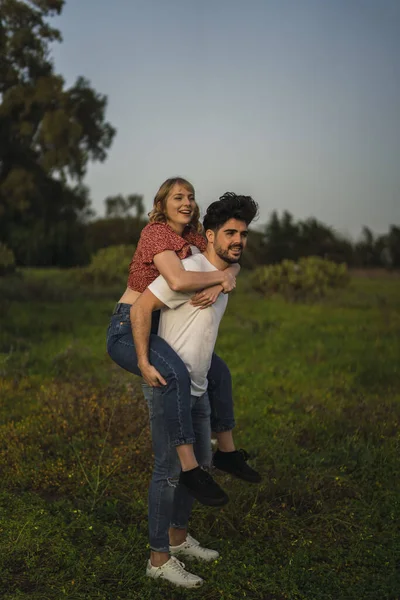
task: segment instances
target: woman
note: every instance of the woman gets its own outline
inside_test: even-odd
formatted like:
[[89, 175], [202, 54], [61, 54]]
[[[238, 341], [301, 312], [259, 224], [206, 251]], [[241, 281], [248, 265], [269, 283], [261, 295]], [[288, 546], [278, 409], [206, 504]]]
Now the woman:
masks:
[[[234, 264], [224, 271], [200, 272], [185, 271], [180, 260], [195, 252], [204, 251], [206, 243], [199, 220], [199, 210], [195, 200], [194, 187], [182, 177], [167, 179], [156, 194], [148, 225], [143, 229], [136, 251], [129, 268], [128, 286], [117, 304], [108, 329], [107, 348], [110, 357], [123, 368], [143, 378], [151, 386], [162, 387], [162, 393], [165, 404], [168, 431], [176, 449], [183, 471], [193, 471], [199, 466], [193, 451], [194, 436], [191, 415], [190, 377], [184, 364], [180, 358], [164, 340], [157, 335], [159, 313], [154, 313], [148, 353], [152, 367], [142, 369], [133, 341], [129, 314], [131, 306], [145, 289], [159, 274], [163, 275], [172, 289], [184, 292], [197, 292], [192, 299], [192, 303], [203, 308], [210, 306], [221, 292], [229, 292], [236, 286], [236, 276], [241, 268]], [[220, 460], [217, 467], [249, 481], [259, 481], [245, 461], [245, 455], [235, 450], [232, 435], [234, 424], [231, 378], [229, 370], [224, 362], [214, 354], [208, 377], [208, 393], [210, 400], [212, 430], [217, 434]], [[202, 492], [194, 481], [189, 491], [203, 504], [208, 504], [209, 489]], [[220, 487], [210, 478], [209, 486]]]

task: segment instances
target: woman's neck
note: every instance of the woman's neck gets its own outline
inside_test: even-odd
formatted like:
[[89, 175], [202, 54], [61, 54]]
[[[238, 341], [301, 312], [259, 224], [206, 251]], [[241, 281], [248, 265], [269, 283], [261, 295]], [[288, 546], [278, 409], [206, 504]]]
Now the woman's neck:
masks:
[[185, 228], [185, 225], [182, 225], [174, 223], [167, 221], [167, 223], [172, 230], [180, 236], [182, 236]]

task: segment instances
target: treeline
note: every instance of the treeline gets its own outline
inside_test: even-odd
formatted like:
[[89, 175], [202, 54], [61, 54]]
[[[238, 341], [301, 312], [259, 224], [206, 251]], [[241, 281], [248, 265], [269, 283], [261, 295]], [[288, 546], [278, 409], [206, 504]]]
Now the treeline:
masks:
[[[375, 235], [369, 228], [364, 227], [360, 239], [354, 242], [339, 233], [333, 228], [313, 218], [298, 222], [287, 210], [280, 216], [274, 210], [263, 230], [259, 231], [251, 229], [247, 248], [243, 258], [243, 266], [250, 269], [262, 264], [275, 264], [285, 259], [296, 260], [302, 257], [315, 256], [326, 258], [338, 263], [345, 262], [349, 267], [372, 268], [400, 268], [400, 227], [393, 224], [385, 235]], [[147, 222], [140, 210], [133, 216], [129, 214], [116, 215], [108, 209], [108, 217], [95, 220], [86, 225], [86, 244], [89, 252], [93, 254], [99, 249], [109, 246], [137, 244], [142, 229]]]
[[[94, 219], [88, 190], [83, 183], [89, 162], [105, 160], [115, 134], [114, 128], [106, 120], [107, 98], [94, 90], [82, 76], [68, 89], [61, 75], [55, 73], [50, 50], [53, 43], [61, 40], [60, 31], [50, 26], [50, 18], [61, 13], [65, 0], [0, 0], [0, 271], [7, 272], [16, 265], [69, 267], [88, 264], [96, 251], [107, 246], [136, 244], [146, 221], [142, 195], [135, 194], [105, 198], [106, 217]], [[286, 258], [295, 260], [303, 256], [315, 255], [361, 267], [400, 267], [400, 227], [392, 225], [386, 235], [375, 236], [368, 228], [364, 228], [361, 239], [354, 243], [315, 219], [296, 222], [291, 214], [285, 211], [281, 217], [274, 211], [263, 232], [252, 231], [243, 264], [250, 268], [261, 264], [276, 263]]]
[[354, 242], [331, 227], [313, 218], [296, 221], [287, 210], [280, 217], [275, 210], [271, 215], [263, 231], [251, 234], [249, 242], [250, 260], [255, 264], [275, 264], [285, 259], [296, 260], [302, 257], [315, 256], [326, 258], [338, 263], [345, 262], [349, 267], [372, 268], [384, 267], [389, 269], [400, 267], [400, 227], [392, 224], [386, 234], [376, 235], [367, 227], [363, 228], [360, 239]]
[[[391, 225], [385, 235], [376, 235], [368, 228], [364, 226], [360, 239], [354, 242], [339, 233], [333, 228], [313, 218], [297, 221], [287, 210], [280, 216], [275, 210], [262, 230], [250, 229], [247, 249], [243, 257], [243, 266], [250, 269], [265, 264], [275, 264], [287, 259], [298, 261], [301, 257], [314, 256], [326, 258], [338, 263], [346, 263], [349, 267], [368, 268], [400, 268], [400, 226]], [[72, 224], [59, 222], [54, 224], [54, 235], [50, 224], [47, 230], [47, 235], [38, 235], [38, 229], [27, 231], [25, 237], [18, 237], [16, 246], [10, 242], [14, 238], [8, 237], [8, 246], [15, 254], [17, 266], [55, 266], [66, 267], [87, 265], [95, 253], [102, 248], [124, 245], [129, 246], [136, 245], [140, 237], [141, 231], [148, 221], [144, 214], [143, 196], [135, 194], [125, 198], [121, 196], [110, 197], [105, 200], [106, 208], [106, 216], [102, 218], [78, 220]]]

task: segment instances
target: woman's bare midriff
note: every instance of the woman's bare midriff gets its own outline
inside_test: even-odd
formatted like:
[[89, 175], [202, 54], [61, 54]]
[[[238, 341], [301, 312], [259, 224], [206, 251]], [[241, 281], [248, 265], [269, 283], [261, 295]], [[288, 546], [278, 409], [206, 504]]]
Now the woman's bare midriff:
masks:
[[141, 294], [142, 293], [131, 289], [128, 286], [118, 302], [121, 303], [134, 304], [136, 300], [140, 297]]

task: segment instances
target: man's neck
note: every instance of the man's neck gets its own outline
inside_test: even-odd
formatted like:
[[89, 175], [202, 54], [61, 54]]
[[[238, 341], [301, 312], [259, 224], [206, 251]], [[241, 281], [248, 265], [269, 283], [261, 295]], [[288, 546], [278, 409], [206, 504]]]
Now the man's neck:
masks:
[[211, 250], [207, 247], [203, 254], [209, 262], [219, 270], [224, 270], [230, 266], [230, 264], [225, 261], [218, 256], [213, 250]]

